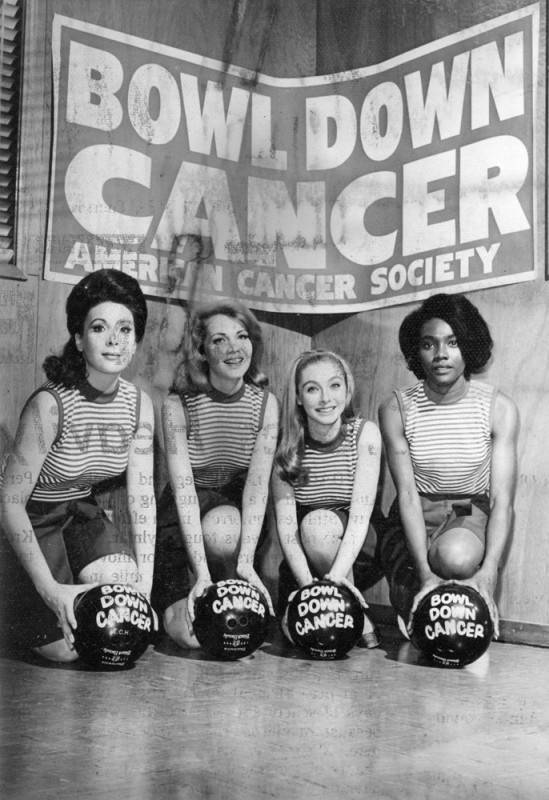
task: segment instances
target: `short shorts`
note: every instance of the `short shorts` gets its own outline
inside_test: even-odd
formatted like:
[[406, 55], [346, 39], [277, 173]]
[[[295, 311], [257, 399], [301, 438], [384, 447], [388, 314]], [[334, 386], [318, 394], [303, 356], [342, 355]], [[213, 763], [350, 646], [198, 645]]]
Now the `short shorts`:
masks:
[[321, 510], [324, 511], [330, 511], [338, 517], [342, 523], [344, 532], [348, 522], [349, 509], [349, 505], [342, 505], [331, 507], [322, 508], [320, 509], [316, 507], [298, 504], [296, 504], [297, 518], [298, 523], [300, 526], [306, 515], [312, 512]]
[[[157, 507], [157, 534], [153, 586], [151, 603], [157, 612], [161, 614], [172, 604], [186, 597], [190, 592], [189, 562], [178, 518], [172, 487], [168, 484], [162, 494]], [[199, 505], [201, 520], [210, 510], [223, 505], [233, 506], [241, 512], [243, 491], [246, 477], [246, 472], [235, 478], [231, 483], [221, 487], [207, 488], [197, 487], [196, 491]]]
[[[55, 580], [60, 583], [76, 584], [80, 571], [90, 563], [107, 555], [124, 554], [135, 557], [128, 537], [120, 532], [108, 518], [93, 496], [87, 498], [55, 503], [30, 500], [26, 508], [37, 540]], [[56, 615], [45, 604], [3, 533], [0, 544], [2, 564], [2, 586], [4, 614], [3, 629], [9, 640], [30, 647], [38, 647], [61, 639], [62, 635]]]
[[[378, 557], [389, 585], [391, 603], [399, 615], [407, 620], [413, 599], [420, 586], [413, 560], [409, 552], [399, 513], [397, 500], [392, 506], [382, 531], [378, 538]], [[419, 495], [426, 528], [428, 551], [441, 535], [454, 529], [463, 528], [471, 531], [484, 546], [489, 512], [489, 501], [486, 495], [469, 496], [444, 494]]]
[[[373, 585], [383, 577], [381, 568], [375, 559], [362, 550], [358, 555], [353, 565], [353, 579], [356, 586], [362, 590]], [[277, 602], [277, 616], [282, 617], [286, 607], [289, 595], [298, 588], [297, 582], [286, 560], [284, 558], [279, 565], [278, 597]], [[349, 507], [344, 505], [321, 509], [334, 513], [340, 520], [345, 531], [348, 523]], [[299, 526], [308, 513], [320, 509], [297, 504], [297, 518]], [[307, 559], [310, 570], [314, 578], [321, 579], [322, 575], [317, 574], [309, 559]]]

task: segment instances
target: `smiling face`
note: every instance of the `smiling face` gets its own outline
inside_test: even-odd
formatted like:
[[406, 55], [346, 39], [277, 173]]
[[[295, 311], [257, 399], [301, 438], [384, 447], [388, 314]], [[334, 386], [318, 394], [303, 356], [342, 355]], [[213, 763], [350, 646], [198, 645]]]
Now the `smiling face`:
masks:
[[86, 316], [81, 334], [75, 334], [75, 343], [78, 350], [83, 354], [87, 367], [87, 378], [91, 385], [104, 391], [115, 385], [119, 375], [129, 364], [136, 350], [136, 341], [134, 320], [131, 311], [124, 305], [107, 301], [95, 306], [89, 310]]
[[305, 366], [299, 375], [297, 389], [297, 401], [306, 414], [309, 433], [313, 438], [323, 441], [328, 440], [336, 436], [341, 426], [341, 420], [347, 403], [347, 386], [345, 376], [339, 365], [330, 359], [324, 359]]
[[209, 369], [209, 381], [213, 387], [227, 394], [234, 394], [242, 385], [244, 377], [250, 367], [253, 351], [253, 346], [247, 328], [239, 319], [222, 314], [215, 314], [206, 321], [206, 334], [204, 344], [204, 353]]
[[460, 390], [465, 380], [464, 376], [465, 364], [457, 339], [451, 327], [444, 320], [433, 318], [424, 323], [421, 329], [419, 348], [419, 359], [423, 369], [427, 385], [436, 392], [446, 394], [452, 389]]

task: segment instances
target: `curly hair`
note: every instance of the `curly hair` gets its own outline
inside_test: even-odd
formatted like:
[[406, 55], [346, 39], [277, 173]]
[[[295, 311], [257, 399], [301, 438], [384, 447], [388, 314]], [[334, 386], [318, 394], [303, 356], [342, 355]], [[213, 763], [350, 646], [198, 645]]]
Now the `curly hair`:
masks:
[[291, 364], [288, 380], [282, 402], [280, 434], [278, 447], [275, 456], [275, 468], [282, 479], [288, 482], [306, 484], [307, 474], [302, 465], [307, 427], [307, 415], [298, 401], [299, 385], [304, 369], [310, 365], [330, 360], [344, 377], [346, 388], [346, 402], [341, 421], [345, 424], [354, 417], [353, 398], [355, 387], [353, 375], [345, 359], [331, 351], [318, 349], [301, 353]]
[[208, 330], [208, 322], [214, 315], [223, 315], [240, 322], [248, 333], [252, 346], [252, 353], [250, 365], [244, 376], [244, 382], [261, 388], [267, 385], [268, 380], [260, 367], [263, 354], [263, 339], [261, 327], [254, 314], [243, 304], [235, 300], [228, 299], [203, 306], [191, 314], [183, 339], [183, 348], [184, 356], [176, 371], [172, 389], [177, 393], [189, 393], [193, 394], [212, 390], [209, 375], [209, 365], [203, 353]]
[[431, 319], [441, 319], [449, 325], [455, 336], [465, 364], [464, 377], [468, 379], [473, 374], [482, 372], [489, 361], [492, 353], [493, 343], [488, 326], [476, 307], [463, 294], [450, 294], [440, 293], [430, 297], [417, 309], [406, 316], [399, 329], [399, 346], [409, 368], [419, 380], [425, 377], [419, 355], [422, 326]]
[[71, 388], [82, 382], [87, 376], [87, 366], [83, 355], [76, 347], [75, 334], [82, 335], [85, 319], [90, 310], [101, 303], [109, 301], [125, 306], [132, 314], [135, 327], [136, 342], [140, 342], [144, 335], [147, 318], [147, 307], [145, 298], [137, 280], [123, 272], [113, 269], [103, 269], [87, 274], [71, 291], [66, 302], [67, 327], [70, 337], [60, 355], [50, 355], [44, 360], [43, 367], [49, 380]]

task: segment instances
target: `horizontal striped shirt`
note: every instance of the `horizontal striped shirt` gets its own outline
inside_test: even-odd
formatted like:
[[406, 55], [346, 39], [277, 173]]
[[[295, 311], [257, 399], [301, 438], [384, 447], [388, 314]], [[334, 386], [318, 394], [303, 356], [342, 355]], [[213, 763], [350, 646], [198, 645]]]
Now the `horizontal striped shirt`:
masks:
[[403, 415], [405, 436], [409, 446], [417, 488], [420, 493], [473, 494], [487, 494], [489, 490], [492, 446], [491, 426], [492, 410], [495, 394], [494, 388], [488, 384], [472, 380], [468, 382], [466, 395], [456, 402], [448, 404], [436, 404], [426, 396], [423, 380], [410, 388], [396, 392]]
[[216, 391], [194, 395], [184, 394], [181, 398], [186, 420], [188, 449], [195, 485], [202, 487], [221, 487], [232, 481], [236, 476], [248, 470], [258, 434], [263, 424], [268, 392], [253, 385], [245, 384], [232, 396]]
[[366, 420], [359, 418], [355, 418], [342, 426], [336, 439], [326, 444], [307, 438], [305, 442], [304, 454], [301, 462], [307, 476], [304, 484], [296, 483], [292, 484], [297, 504], [317, 508], [349, 507], [351, 502], [358, 457], [358, 441]]
[[58, 433], [44, 461], [36, 484], [31, 496], [32, 500], [55, 502], [86, 497], [90, 495], [92, 485], [121, 475], [127, 468], [130, 443], [135, 433], [139, 417], [140, 393], [136, 386], [120, 378], [116, 391], [109, 395], [101, 394], [88, 384], [72, 389], [49, 382], [37, 391], [47, 391], [56, 399], [59, 412]]

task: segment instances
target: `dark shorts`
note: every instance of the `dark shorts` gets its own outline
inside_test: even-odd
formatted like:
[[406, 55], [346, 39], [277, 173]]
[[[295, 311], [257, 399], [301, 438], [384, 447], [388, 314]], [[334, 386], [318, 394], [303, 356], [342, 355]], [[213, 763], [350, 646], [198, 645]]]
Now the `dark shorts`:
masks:
[[[413, 560], [409, 552], [398, 509], [398, 502], [394, 501], [378, 541], [378, 557], [389, 585], [391, 603], [399, 615], [407, 620], [414, 597], [420, 586]], [[419, 495], [426, 528], [428, 551], [440, 536], [455, 529], [466, 529], [472, 532], [484, 546], [489, 512], [489, 502], [487, 496], [440, 495]]]
[[[162, 613], [172, 604], [186, 597], [190, 592], [189, 562], [179, 523], [172, 487], [169, 483], [165, 488], [158, 503], [157, 512], [157, 534], [153, 584], [151, 603], [157, 612]], [[242, 496], [246, 475], [242, 474], [229, 484], [222, 487], [208, 488], [197, 488], [196, 492], [200, 511], [200, 519], [213, 509], [223, 505], [234, 506], [240, 513], [242, 505]]]
[[[111, 522], [93, 497], [83, 499], [53, 503], [29, 500], [26, 508], [37, 540], [55, 580], [60, 583], [71, 584], [77, 583], [79, 574], [84, 567], [97, 559], [114, 554], [126, 554], [134, 558], [134, 553], [128, 539]], [[3, 631], [9, 641], [15, 641], [28, 647], [36, 647], [59, 640], [62, 635], [56, 616], [43, 601], [3, 533], [0, 537], [0, 557], [2, 561]]]
[[321, 508], [306, 505], [296, 504], [297, 518], [298, 524], [300, 525], [307, 514], [316, 511], [330, 511], [338, 517], [342, 523], [344, 532], [348, 523], [349, 505], [340, 505], [331, 507]]
[[[374, 558], [362, 550], [358, 555], [353, 565], [353, 579], [355, 584], [359, 589], [364, 590], [374, 585], [383, 577], [381, 568]], [[294, 591], [298, 589], [298, 585], [286, 560], [284, 558], [279, 566], [279, 577], [277, 607], [277, 614], [281, 617], [284, 613], [289, 595]], [[334, 513], [340, 520], [345, 532], [348, 522], [349, 506], [335, 506], [322, 509]], [[299, 526], [307, 514], [320, 509], [308, 506], [297, 504], [297, 517]], [[307, 557], [310, 571], [314, 578], [320, 579], [324, 576], [317, 573]]]

